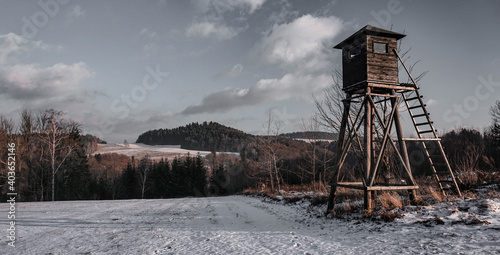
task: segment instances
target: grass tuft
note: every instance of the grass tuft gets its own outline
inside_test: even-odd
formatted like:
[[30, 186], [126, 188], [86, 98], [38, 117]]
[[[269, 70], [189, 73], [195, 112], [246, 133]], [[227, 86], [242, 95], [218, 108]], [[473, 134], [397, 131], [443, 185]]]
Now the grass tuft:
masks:
[[402, 209], [403, 207], [403, 205], [400, 197], [399, 194], [398, 194], [394, 192], [383, 192], [379, 197], [379, 199], [381, 206], [384, 210], [390, 210], [396, 208]]

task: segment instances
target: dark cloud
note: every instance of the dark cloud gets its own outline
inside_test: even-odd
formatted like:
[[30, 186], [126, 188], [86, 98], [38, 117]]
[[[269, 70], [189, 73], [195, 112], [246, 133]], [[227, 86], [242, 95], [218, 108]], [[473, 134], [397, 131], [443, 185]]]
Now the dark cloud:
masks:
[[243, 65], [239, 64], [234, 65], [231, 69], [222, 71], [218, 73], [218, 74], [214, 76], [214, 80], [227, 79], [232, 80], [241, 78], [241, 76], [243, 69]]
[[325, 75], [314, 76], [310, 75], [299, 76], [295, 74], [286, 74], [280, 79], [262, 79], [249, 89], [229, 88], [221, 91], [215, 92], [203, 98], [201, 104], [189, 106], [180, 113], [186, 115], [205, 113], [219, 113], [226, 112], [238, 107], [253, 105], [271, 101], [281, 101], [291, 99], [295, 99], [299, 101], [311, 101], [311, 95], [320, 91], [332, 83], [330, 77]]

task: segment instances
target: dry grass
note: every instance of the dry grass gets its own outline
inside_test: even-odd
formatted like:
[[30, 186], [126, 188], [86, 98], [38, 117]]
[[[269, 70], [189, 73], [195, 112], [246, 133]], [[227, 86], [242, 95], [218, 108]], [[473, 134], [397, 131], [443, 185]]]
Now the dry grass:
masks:
[[419, 192], [416, 192], [415, 200], [413, 201], [413, 205], [421, 206], [425, 206], [428, 205], [425, 201], [424, 199]]
[[334, 207], [334, 212], [335, 216], [341, 216], [346, 214], [354, 212], [353, 211], [354, 206], [351, 206], [351, 202], [350, 201], [346, 201], [341, 204], [337, 206]]
[[461, 189], [465, 189], [476, 188], [484, 185], [500, 183], [500, 172], [491, 170], [492, 171], [487, 171], [475, 169], [469, 169], [467, 170], [463, 170], [457, 171], [456, 175], [457, 181]]
[[462, 191], [462, 194], [464, 198], [475, 199], [479, 198], [477, 196], [477, 195], [470, 190], [464, 190], [466, 191]]
[[364, 195], [363, 191], [344, 188], [343, 187], [339, 187], [337, 188], [336, 199], [336, 203], [340, 203], [347, 200], [352, 201], [359, 200], [363, 199]]
[[383, 211], [385, 212], [380, 212], [378, 213], [385, 222], [391, 222], [395, 220], [397, 218], [403, 218], [403, 215], [400, 214], [395, 212], [391, 212]]
[[444, 223], [444, 222], [438, 215], [434, 215], [434, 219], [436, 223], [436, 224], [441, 225], [445, 224]]
[[[286, 186], [284, 185], [279, 193], [276, 191], [273, 193], [269, 187], [253, 188], [248, 188], [241, 192], [245, 195], [255, 195], [267, 197], [277, 201], [284, 201], [288, 203], [294, 203], [303, 199], [310, 199], [312, 205], [316, 206], [328, 203], [327, 202], [327, 193], [325, 192], [316, 191], [312, 190], [312, 185], [300, 185]], [[303, 193], [299, 195], [297, 193]]]
[[490, 198], [500, 198], [500, 193], [498, 191], [494, 190], [489, 190], [491, 191], [487, 191], [489, 192], [487, 193]]
[[256, 188], [246, 188], [248, 189], [244, 189], [242, 193], [245, 195], [251, 195], [258, 194], [263, 191], [264, 191], [264, 190]]
[[[459, 170], [461, 171], [457, 171], [456, 176], [458, 182], [461, 187], [466, 188], [475, 187], [482, 184], [485, 175], [483, 171], [477, 170]], [[484, 182], [486, 183], [485, 179]]]
[[427, 195], [436, 200], [436, 202], [440, 203], [442, 202], [444, 197], [441, 191], [437, 191], [437, 190], [430, 186], [429, 186], [424, 189], [427, 194]]
[[378, 196], [378, 199], [382, 208], [386, 210], [390, 210], [396, 208], [402, 209], [403, 208], [403, 204], [401, 200], [401, 198], [399, 194], [394, 192], [383, 192], [382, 194]]

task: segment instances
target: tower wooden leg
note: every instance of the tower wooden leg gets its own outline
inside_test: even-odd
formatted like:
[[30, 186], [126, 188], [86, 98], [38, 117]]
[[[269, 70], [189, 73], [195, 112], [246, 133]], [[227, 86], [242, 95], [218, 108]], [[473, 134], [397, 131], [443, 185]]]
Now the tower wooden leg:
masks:
[[415, 204], [416, 200], [416, 191], [414, 190], [408, 190], [408, 195], [411, 203], [414, 204]]
[[[327, 212], [326, 210], [325, 215], [331, 213], [334, 208], [335, 201], [337, 188], [337, 185], [339, 178], [340, 171], [342, 166], [341, 162], [342, 158], [341, 156], [343, 153], [344, 140], [348, 121], [350, 106], [351, 102], [349, 100], [344, 102], [344, 109], [341, 124], [338, 141], [337, 148], [337, 152], [336, 159], [337, 163], [335, 171], [331, 181], [331, 188], [330, 193], [328, 199]], [[347, 94], [347, 98], [350, 98], [352, 94]]]
[[371, 213], [373, 211], [372, 202], [372, 192], [367, 190], [365, 190], [364, 193], [364, 209], [368, 212], [366, 213]]
[[326, 215], [332, 212], [334, 208], [336, 195], [337, 188], [336, 184], [332, 183], [330, 193], [328, 199], [328, 203], [327, 210], [325, 214]]

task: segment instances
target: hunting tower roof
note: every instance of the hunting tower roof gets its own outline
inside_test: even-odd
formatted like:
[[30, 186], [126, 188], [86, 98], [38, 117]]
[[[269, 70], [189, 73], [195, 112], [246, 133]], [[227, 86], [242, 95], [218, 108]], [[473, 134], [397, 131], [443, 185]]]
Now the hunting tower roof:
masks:
[[333, 48], [339, 49], [343, 49], [342, 48], [347, 45], [350, 45], [354, 42], [356, 38], [366, 35], [372, 35], [385, 37], [394, 38], [398, 40], [406, 36], [406, 35], [391, 31], [376, 27], [369, 25], [367, 25], [361, 29], [340, 43]]

